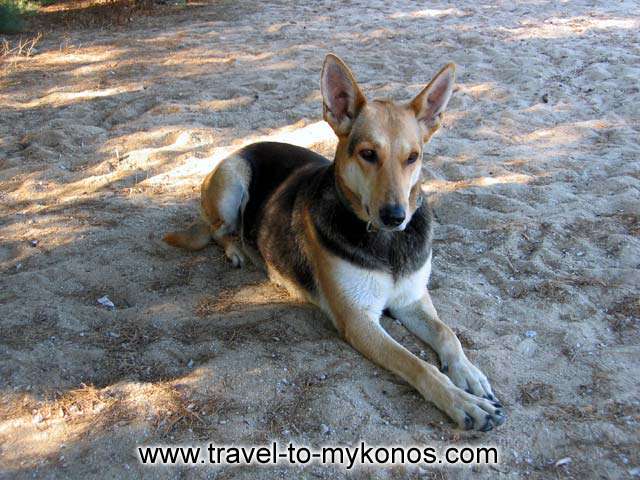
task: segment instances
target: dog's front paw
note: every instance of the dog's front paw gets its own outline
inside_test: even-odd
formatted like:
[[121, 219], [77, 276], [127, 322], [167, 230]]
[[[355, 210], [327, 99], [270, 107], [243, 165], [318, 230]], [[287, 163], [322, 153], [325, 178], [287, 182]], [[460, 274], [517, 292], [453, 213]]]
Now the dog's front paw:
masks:
[[451, 392], [450, 404], [445, 408], [445, 412], [457, 423], [459, 427], [468, 430], [477, 430], [485, 432], [491, 430], [496, 426], [503, 424], [506, 419], [502, 406], [497, 402], [475, 396], [458, 388], [454, 388]]
[[463, 355], [450, 361], [442, 363], [441, 371], [447, 375], [455, 385], [463, 390], [476, 396], [485, 398], [491, 401], [496, 401], [495, 397], [486, 376]]

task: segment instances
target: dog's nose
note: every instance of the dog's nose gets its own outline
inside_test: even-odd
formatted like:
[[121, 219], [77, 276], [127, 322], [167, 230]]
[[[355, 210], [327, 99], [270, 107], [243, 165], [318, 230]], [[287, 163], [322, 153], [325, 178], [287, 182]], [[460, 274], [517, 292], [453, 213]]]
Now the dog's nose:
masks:
[[396, 227], [402, 224], [405, 218], [405, 212], [402, 206], [397, 204], [393, 205], [386, 205], [381, 208], [379, 214], [381, 220], [384, 225], [390, 227]]

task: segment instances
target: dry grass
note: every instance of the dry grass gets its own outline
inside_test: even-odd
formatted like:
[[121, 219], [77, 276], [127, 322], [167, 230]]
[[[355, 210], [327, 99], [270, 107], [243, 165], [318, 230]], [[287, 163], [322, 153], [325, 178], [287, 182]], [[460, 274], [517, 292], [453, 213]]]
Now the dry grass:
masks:
[[640, 298], [630, 296], [617, 303], [607, 311], [612, 317], [610, 324], [613, 331], [621, 335], [630, 330], [634, 329], [638, 329], [638, 325], [640, 321]]
[[152, 0], [82, 0], [80, 1], [62, 1], [40, 9], [39, 14], [34, 20], [35, 24], [47, 28], [54, 28], [60, 26], [67, 29], [81, 27], [85, 28], [94, 27], [102, 27], [112, 25], [122, 25], [131, 21], [136, 15], [151, 13], [156, 3]]
[[35, 423], [42, 423], [46, 426], [47, 422], [62, 420], [68, 424], [89, 422], [94, 425], [99, 423], [101, 427], [107, 427], [116, 423], [130, 418], [131, 414], [127, 415], [119, 397], [115, 395], [108, 389], [101, 389], [88, 385], [83, 385], [82, 387], [64, 392], [54, 391], [41, 400], [36, 400], [33, 396], [26, 394], [10, 397], [4, 395], [3, 402], [0, 406], [0, 415], [5, 421], [27, 417], [33, 417]]
[[218, 303], [215, 299], [210, 296], [202, 296], [198, 301], [194, 309], [194, 313], [197, 317], [201, 318], [205, 318], [220, 312], [219, 308]]
[[640, 238], [640, 216], [636, 214], [631, 213], [629, 214], [620, 214], [616, 216], [619, 220], [625, 227], [629, 234]]
[[16, 349], [28, 349], [35, 348], [37, 344], [59, 333], [57, 326], [57, 318], [56, 314], [45, 308], [41, 307], [36, 309], [32, 316], [31, 321], [23, 325], [0, 325], [0, 338], [2, 338], [4, 344]]
[[309, 415], [309, 404], [314, 394], [315, 390], [321, 382], [312, 374], [307, 372], [294, 376], [291, 384], [291, 388], [286, 397], [276, 394], [272, 405], [267, 411], [264, 417], [264, 422], [268, 430], [262, 434], [262, 440], [267, 440], [269, 435], [277, 437], [281, 436], [285, 430], [293, 432], [298, 435], [302, 432], [318, 427], [318, 425], [312, 425]]
[[125, 321], [114, 323], [99, 322], [91, 334], [82, 337], [82, 341], [94, 346], [100, 347], [104, 352], [99, 370], [101, 374], [91, 380], [100, 385], [108, 385], [122, 379], [147, 380], [160, 380], [166, 377], [165, 371], [161, 365], [145, 363], [139, 353], [145, 350], [149, 345], [161, 339], [163, 335], [161, 331], [152, 325], [150, 321], [139, 319], [135, 321]]
[[524, 405], [533, 405], [541, 402], [548, 403], [552, 402], [555, 397], [554, 388], [550, 385], [540, 382], [530, 382], [520, 386], [520, 402]]
[[44, 36], [39, 31], [36, 35], [26, 39], [20, 37], [15, 41], [11, 41], [4, 37], [0, 39], [0, 80], [6, 75], [14, 70], [21, 59], [32, 57], [36, 51], [37, 46]]
[[25, 57], [27, 58], [32, 56], [37, 45], [43, 37], [42, 33], [38, 32], [34, 37], [27, 39], [20, 38], [14, 43], [3, 37], [0, 46], [0, 60], [9, 57]]

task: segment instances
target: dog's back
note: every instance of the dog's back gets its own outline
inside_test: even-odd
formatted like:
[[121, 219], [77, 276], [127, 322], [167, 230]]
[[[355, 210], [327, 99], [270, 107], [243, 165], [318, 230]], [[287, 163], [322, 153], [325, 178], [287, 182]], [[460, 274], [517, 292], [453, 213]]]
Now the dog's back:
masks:
[[[291, 178], [295, 176], [301, 170], [325, 168], [332, 164], [325, 157], [305, 148], [283, 143], [273, 142], [261, 142], [246, 146], [236, 154], [246, 162], [250, 169], [250, 178], [247, 190], [248, 199], [242, 213], [242, 224], [243, 240], [253, 246], [257, 246], [258, 233], [264, 220], [264, 214], [269, 198]], [[295, 196], [295, 188], [287, 194]]]

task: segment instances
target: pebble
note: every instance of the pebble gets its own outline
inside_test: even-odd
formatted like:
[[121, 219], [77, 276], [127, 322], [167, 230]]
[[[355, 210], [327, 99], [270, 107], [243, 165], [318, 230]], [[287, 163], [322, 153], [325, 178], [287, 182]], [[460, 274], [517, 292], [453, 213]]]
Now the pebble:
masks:
[[44, 420], [43, 416], [39, 413], [34, 416], [32, 421], [34, 424], [38, 424], [43, 422]]
[[555, 467], [557, 467], [568, 464], [572, 462], [572, 459], [569, 457], [565, 457], [555, 462]]
[[529, 330], [525, 332], [525, 336], [528, 338], [533, 338], [537, 336], [537, 332], [532, 330]]
[[516, 349], [519, 353], [525, 357], [530, 358], [534, 356], [537, 351], [538, 346], [537, 346], [535, 340], [528, 338], [523, 340], [517, 345]]
[[325, 424], [321, 424], [320, 426], [320, 430], [322, 435], [328, 435], [330, 432], [330, 427]]
[[193, 368], [194, 364], [194, 363], [193, 359], [189, 359], [188, 364], [187, 362], [187, 367], [189, 368]]
[[115, 308], [115, 304], [105, 295], [106, 296], [100, 297], [97, 301], [98, 303], [106, 307], [106, 308], [113, 309]]

